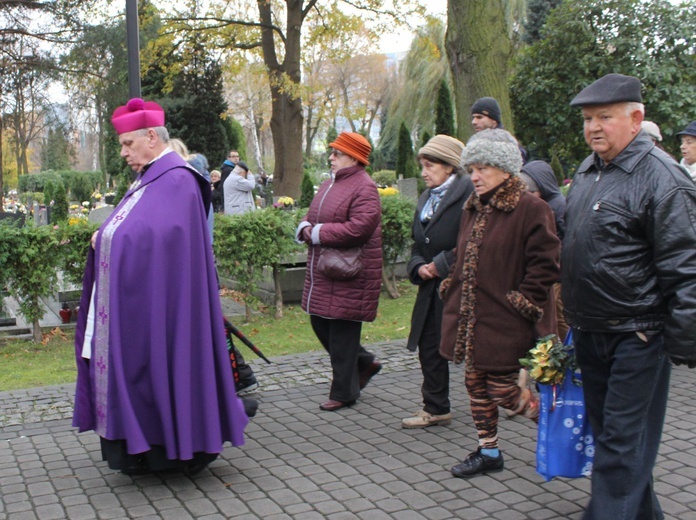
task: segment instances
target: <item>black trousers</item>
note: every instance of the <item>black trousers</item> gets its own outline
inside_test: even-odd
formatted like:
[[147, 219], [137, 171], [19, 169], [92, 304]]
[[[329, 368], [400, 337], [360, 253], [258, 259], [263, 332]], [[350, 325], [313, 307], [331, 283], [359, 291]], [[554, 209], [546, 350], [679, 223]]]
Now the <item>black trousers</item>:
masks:
[[313, 329], [318, 339], [329, 354], [331, 362], [333, 375], [329, 398], [333, 400], [344, 402], [354, 401], [360, 396], [359, 379], [359, 373], [374, 362], [375, 356], [367, 351], [360, 343], [362, 322], [328, 319], [311, 315], [310, 320]]
[[664, 516], [653, 488], [652, 472], [658, 452], [668, 398], [671, 367], [664, 346], [662, 333], [654, 334], [646, 343], [633, 332], [619, 333], [599, 333], [573, 330], [573, 334], [576, 355], [582, 374], [587, 413], [595, 438], [595, 453], [592, 478], [592, 492], [591, 499], [583, 518], [587, 520], [660, 520]]
[[422, 391], [424, 410], [428, 413], [434, 415], [442, 415], [450, 413], [449, 386], [449, 362], [441, 356], [439, 352], [441, 333], [441, 320], [428, 316], [425, 321], [418, 344], [418, 352], [423, 378]]

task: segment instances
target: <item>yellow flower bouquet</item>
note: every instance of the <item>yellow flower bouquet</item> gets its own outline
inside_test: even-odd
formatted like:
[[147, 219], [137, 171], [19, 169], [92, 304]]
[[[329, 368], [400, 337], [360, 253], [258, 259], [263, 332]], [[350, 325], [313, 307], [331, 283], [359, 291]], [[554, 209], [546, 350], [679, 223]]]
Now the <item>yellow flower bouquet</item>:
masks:
[[519, 360], [521, 365], [529, 369], [531, 379], [540, 384], [547, 384], [552, 385], [562, 383], [567, 370], [576, 371], [576, 363], [572, 345], [564, 345], [555, 334], [553, 334], [539, 339], [534, 347], [528, 353], [526, 357]]

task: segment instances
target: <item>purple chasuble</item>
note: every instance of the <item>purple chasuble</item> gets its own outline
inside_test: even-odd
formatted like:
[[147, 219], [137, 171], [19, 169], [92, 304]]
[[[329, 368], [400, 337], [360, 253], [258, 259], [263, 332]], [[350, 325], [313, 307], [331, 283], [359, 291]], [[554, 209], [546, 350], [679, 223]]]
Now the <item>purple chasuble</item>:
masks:
[[[152, 445], [164, 446], [168, 460], [190, 460], [195, 452], [220, 453], [226, 440], [239, 447], [244, 441], [243, 433], [248, 420], [240, 400], [236, 395], [228, 354], [210, 238], [200, 188], [192, 169], [173, 151], [156, 160], [131, 187], [111, 216], [100, 228], [95, 249], [90, 251], [85, 272], [75, 343], [78, 372], [73, 425], [81, 431], [92, 430], [108, 440], [125, 440], [129, 455], [149, 451]], [[90, 299], [93, 288], [95, 317], [91, 361], [81, 357]]]

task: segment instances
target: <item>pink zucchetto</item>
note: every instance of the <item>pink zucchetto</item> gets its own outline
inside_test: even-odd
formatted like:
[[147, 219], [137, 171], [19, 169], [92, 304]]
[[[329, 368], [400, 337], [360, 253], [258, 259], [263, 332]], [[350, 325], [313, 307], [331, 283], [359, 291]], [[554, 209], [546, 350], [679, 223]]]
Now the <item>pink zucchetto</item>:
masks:
[[159, 104], [138, 98], [134, 98], [129, 100], [125, 106], [118, 107], [114, 112], [112, 116], [111, 121], [118, 135], [142, 129], [164, 126], [165, 120], [165, 116], [164, 111]]

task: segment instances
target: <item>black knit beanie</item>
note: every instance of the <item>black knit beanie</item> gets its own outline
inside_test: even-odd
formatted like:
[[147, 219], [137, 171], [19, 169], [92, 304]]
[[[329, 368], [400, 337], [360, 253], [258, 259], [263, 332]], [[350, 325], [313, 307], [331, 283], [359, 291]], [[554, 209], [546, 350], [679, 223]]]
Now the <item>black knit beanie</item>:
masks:
[[496, 121], [499, 125], [502, 124], [501, 117], [501, 111], [498, 102], [493, 97], [485, 97], [477, 100], [471, 107], [471, 114], [482, 114]]

